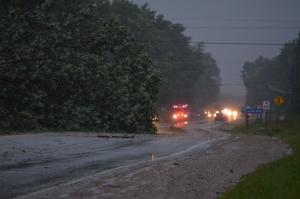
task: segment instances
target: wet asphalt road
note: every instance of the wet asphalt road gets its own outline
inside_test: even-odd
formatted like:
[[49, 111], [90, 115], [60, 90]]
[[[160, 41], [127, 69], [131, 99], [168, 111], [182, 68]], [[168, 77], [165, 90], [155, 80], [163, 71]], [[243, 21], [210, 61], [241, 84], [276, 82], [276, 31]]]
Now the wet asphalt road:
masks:
[[[183, 128], [189, 131], [184, 135], [177, 136], [155, 135], [137, 135], [133, 138], [99, 138], [97, 133], [51, 133], [33, 134], [11, 135], [4, 135], [0, 136], [0, 198], [15, 198], [50, 187], [64, 184], [111, 169], [143, 161], [150, 161], [155, 153], [155, 158], [162, 158], [173, 154], [185, 152], [195, 147], [205, 150], [213, 144], [209, 141], [211, 137], [201, 133], [195, 134], [200, 129], [206, 132], [211, 132], [213, 127], [217, 127], [220, 123], [198, 122], [186, 124]], [[189, 135], [192, 130], [193, 134]]]

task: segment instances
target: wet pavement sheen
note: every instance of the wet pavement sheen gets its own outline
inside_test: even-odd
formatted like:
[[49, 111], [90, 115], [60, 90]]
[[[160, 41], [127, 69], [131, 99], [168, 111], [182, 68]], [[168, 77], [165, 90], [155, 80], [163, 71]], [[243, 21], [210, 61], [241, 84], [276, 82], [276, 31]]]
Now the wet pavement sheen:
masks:
[[28, 134], [4, 135], [0, 136], [0, 194], [1, 198], [13, 198], [34, 192], [53, 186], [57, 186], [81, 178], [93, 175], [107, 170], [134, 163], [169, 156], [173, 154], [186, 152], [194, 147], [202, 147], [204, 150], [211, 146], [207, 141], [213, 139], [211, 136], [207, 136], [207, 131], [212, 131], [211, 127], [220, 124], [202, 123], [194, 123], [181, 127], [188, 131], [183, 135], [137, 135], [133, 138], [128, 139], [120, 138], [100, 138], [97, 133], [52, 133]]

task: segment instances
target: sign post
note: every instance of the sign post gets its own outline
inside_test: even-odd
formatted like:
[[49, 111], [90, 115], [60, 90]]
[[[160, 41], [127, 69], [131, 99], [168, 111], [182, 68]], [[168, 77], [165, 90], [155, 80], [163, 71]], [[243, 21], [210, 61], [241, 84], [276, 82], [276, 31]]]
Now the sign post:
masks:
[[259, 108], [247, 108], [245, 109], [246, 119], [246, 125], [248, 129], [248, 125], [249, 121], [248, 123], [249, 118], [249, 114], [263, 114], [264, 110], [265, 109]]
[[270, 102], [268, 101], [263, 101], [263, 108], [265, 111], [265, 129], [266, 131], [267, 121], [268, 115], [268, 111], [270, 108]]
[[265, 110], [269, 110], [270, 108], [270, 101], [263, 101], [263, 109]]
[[277, 96], [274, 100], [274, 102], [278, 105], [277, 108], [277, 122], [279, 122], [279, 107], [284, 101], [282, 97], [281, 96]]
[[264, 109], [260, 108], [249, 108], [245, 109], [246, 114], [247, 113], [254, 114], [262, 114], [264, 111]]

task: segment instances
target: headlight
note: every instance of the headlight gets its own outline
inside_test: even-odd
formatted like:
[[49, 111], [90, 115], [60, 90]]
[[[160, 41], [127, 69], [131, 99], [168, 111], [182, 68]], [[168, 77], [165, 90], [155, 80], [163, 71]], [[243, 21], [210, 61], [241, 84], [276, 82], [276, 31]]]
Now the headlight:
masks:
[[175, 115], [174, 113], [173, 118], [175, 118], [176, 120], [177, 116], [176, 113]]

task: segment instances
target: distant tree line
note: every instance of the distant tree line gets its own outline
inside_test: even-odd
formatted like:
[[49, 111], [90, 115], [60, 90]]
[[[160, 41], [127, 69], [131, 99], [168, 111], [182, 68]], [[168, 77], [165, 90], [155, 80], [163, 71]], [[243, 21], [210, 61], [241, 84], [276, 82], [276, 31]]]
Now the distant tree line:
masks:
[[184, 36], [184, 26], [164, 20], [162, 15], [157, 16], [145, 5], [140, 8], [136, 5], [126, 0], [96, 0], [92, 1], [70, 0], [39, 0], [31, 1], [9, 0], [1, 0], [0, 49], [0, 130], [76, 130], [92, 131], [97, 130], [120, 131], [134, 133], [157, 132], [152, 122], [156, 115], [156, 107], [176, 103], [189, 103], [195, 106], [206, 96], [209, 100], [209, 92], [205, 91], [203, 82], [209, 83], [204, 79], [208, 79], [215, 91], [211, 92], [214, 97], [218, 91], [218, 82], [214, 76], [218, 78], [219, 72], [214, 60], [209, 53], [204, 53], [202, 45], [194, 46], [189, 45], [190, 38]]
[[288, 116], [300, 115], [300, 33], [298, 38], [285, 44], [281, 50], [279, 55], [272, 59], [265, 58], [261, 56], [257, 58], [254, 62], [245, 62], [243, 66], [242, 75], [247, 90], [246, 97], [246, 106], [257, 107], [261, 101], [270, 101], [271, 107], [271, 111], [276, 114], [277, 110], [277, 106], [273, 100], [278, 96], [285, 100], [280, 106], [280, 114]]

